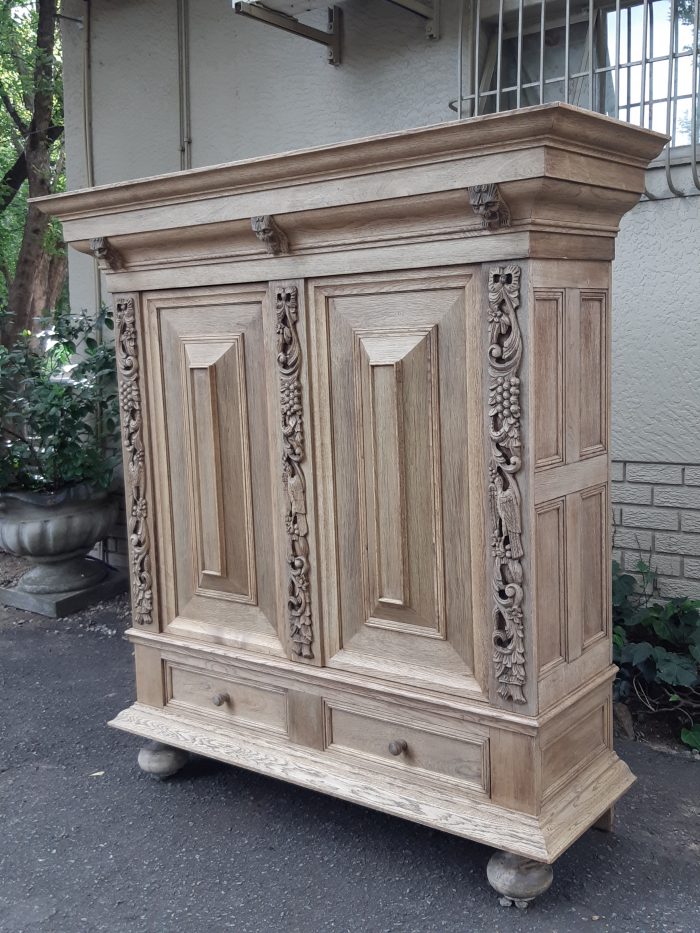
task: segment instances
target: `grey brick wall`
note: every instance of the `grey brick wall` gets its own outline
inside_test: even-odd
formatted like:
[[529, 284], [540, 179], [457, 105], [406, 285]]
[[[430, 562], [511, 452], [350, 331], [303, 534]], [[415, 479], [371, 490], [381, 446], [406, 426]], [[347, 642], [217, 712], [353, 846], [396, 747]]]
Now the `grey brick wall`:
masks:
[[125, 503], [123, 493], [119, 494], [120, 507], [119, 513], [115, 523], [111, 529], [108, 538], [98, 544], [92, 552], [92, 555], [106, 561], [109, 565], [122, 570], [128, 570], [128, 558], [127, 535]]
[[625, 570], [633, 571], [640, 556], [657, 572], [659, 594], [666, 597], [681, 596], [700, 598], [700, 466], [668, 463], [644, 463], [616, 461], [613, 465], [612, 497], [614, 529], [613, 540], [613, 555]]

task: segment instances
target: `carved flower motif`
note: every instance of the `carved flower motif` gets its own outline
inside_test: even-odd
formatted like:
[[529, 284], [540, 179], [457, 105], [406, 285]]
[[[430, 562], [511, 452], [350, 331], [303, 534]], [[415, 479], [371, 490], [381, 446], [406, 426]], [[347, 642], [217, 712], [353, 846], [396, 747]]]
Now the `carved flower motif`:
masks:
[[495, 531], [492, 534], [492, 553], [497, 564], [500, 564], [504, 562], [506, 558], [506, 552], [503, 537]]
[[145, 499], [140, 498], [135, 500], [134, 501], [132, 507], [132, 516], [138, 520], [144, 520], [147, 515], [147, 505]]
[[496, 333], [503, 335], [507, 332], [509, 325], [509, 319], [500, 304], [490, 305], [489, 309], [488, 320], [489, 324], [497, 328]]
[[140, 473], [145, 461], [145, 455], [143, 449], [134, 445], [133, 440], [131, 443], [127, 443], [129, 454], [129, 471], [131, 476], [132, 486], [135, 482], [135, 479]]

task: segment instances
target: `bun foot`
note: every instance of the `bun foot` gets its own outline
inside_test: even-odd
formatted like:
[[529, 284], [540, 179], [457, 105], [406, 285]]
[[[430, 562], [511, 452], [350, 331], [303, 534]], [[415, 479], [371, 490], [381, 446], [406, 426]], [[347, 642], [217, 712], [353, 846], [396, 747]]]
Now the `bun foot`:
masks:
[[613, 832], [614, 828], [614, 807], [610, 807], [594, 824], [594, 828], [600, 831], [607, 832]]
[[520, 909], [525, 909], [534, 898], [548, 890], [553, 881], [553, 871], [550, 865], [505, 852], [496, 852], [490, 859], [487, 866], [487, 877], [490, 884], [500, 896], [499, 903], [506, 907], [515, 906]]
[[148, 741], [140, 750], [138, 754], [138, 764], [143, 771], [159, 779], [166, 779], [177, 773], [189, 761], [189, 754], [183, 750], [165, 745], [156, 741]]

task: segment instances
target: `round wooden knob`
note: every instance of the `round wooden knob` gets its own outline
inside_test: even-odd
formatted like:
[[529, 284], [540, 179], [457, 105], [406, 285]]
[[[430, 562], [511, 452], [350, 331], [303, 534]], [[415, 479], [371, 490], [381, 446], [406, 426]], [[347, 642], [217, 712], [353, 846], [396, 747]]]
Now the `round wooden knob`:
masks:
[[230, 697], [228, 693], [219, 692], [212, 695], [212, 702], [216, 707], [220, 707], [230, 702]]
[[408, 747], [406, 740], [395, 740], [389, 743], [388, 749], [391, 755], [395, 756], [399, 756], [407, 751]]

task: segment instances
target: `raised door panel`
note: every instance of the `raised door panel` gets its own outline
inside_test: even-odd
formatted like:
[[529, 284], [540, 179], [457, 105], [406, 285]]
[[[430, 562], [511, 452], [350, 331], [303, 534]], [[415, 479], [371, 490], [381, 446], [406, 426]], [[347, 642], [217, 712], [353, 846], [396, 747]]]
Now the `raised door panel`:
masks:
[[580, 299], [580, 458], [591, 458], [606, 452], [608, 427], [607, 342], [607, 293], [603, 290], [596, 291], [582, 290]]
[[281, 654], [281, 618], [275, 546], [269, 547], [275, 536], [272, 466], [277, 454], [275, 436], [269, 426], [268, 401], [276, 376], [267, 357], [271, 341], [267, 289], [256, 287], [146, 295], [146, 319], [153, 358], [149, 383], [154, 421], [162, 427], [154, 451], [166, 625], [172, 630], [200, 638]]
[[325, 566], [328, 664], [400, 683], [412, 683], [436, 690], [481, 696], [485, 669], [481, 636], [487, 627], [483, 598], [473, 598], [484, 576], [482, 406], [477, 362], [479, 325], [474, 280], [467, 270], [449, 275], [410, 273], [400, 280], [384, 276], [310, 284], [310, 305], [314, 310], [319, 459], [326, 479], [322, 514]]

